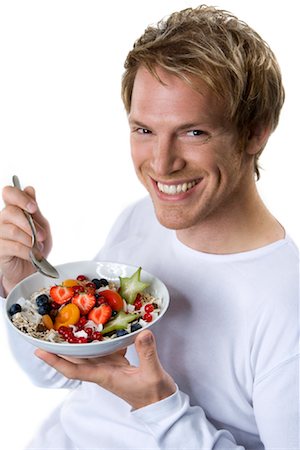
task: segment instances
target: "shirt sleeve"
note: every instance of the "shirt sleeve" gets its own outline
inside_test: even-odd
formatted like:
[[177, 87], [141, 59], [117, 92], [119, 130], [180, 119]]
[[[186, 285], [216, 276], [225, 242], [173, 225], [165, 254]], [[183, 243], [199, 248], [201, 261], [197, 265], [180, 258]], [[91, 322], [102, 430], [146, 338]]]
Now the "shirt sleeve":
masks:
[[9, 346], [16, 361], [21, 368], [30, 379], [33, 384], [39, 387], [54, 388], [67, 388], [69, 389], [77, 387], [80, 383], [80, 381], [70, 380], [65, 377], [52, 368], [37, 357], [35, 356], [34, 352], [36, 348], [23, 339], [9, 327], [4, 319], [5, 303], [5, 298], [1, 296], [3, 293], [2, 283], [0, 278], [0, 305], [1, 321], [6, 323], [3, 325], [6, 326], [6, 335]]
[[291, 449], [296, 450], [300, 449], [300, 397], [299, 393], [300, 385], [300, 359], [299, 354], [283, 362], [274, 368], [268, 373], [256, 380], [253, 392], [253, 404], [255, 415], [260, 437], [266, 449], [271, 449], [275, 448], [282, 449]]
[[198, 406], [191, 406], [188, 396], [178, 389], [175, 393], [169, 397], [156, 403], [152, 404], [140, 409], [131, 411], [136, 420], [141, 421], [154, 438], [160, 450], [179, 449], [191, 450], [200, 449], [211, 450], [209, 449], [220, 450], [230, 449], [233, 450], [241, 450], [245, 448], [237, 444], [229, 431], [225, 430], [218, 430], [208, 421], [202, 408]]
[[[300, 363], [299, 354], [284, 362], [256, 382], [254, 386], [253, 405], [260, 438], [266, 450], [270, 450], [276, 448], [294, 450], [300, 450], [300, 420], [299, 369]], [[228, 449], [244, 449], [244, 447], [237, 444], [232, 436], [227, 430], [215, 428], [206, 417], [202, 408], [198, 406], [190, 406], [189, 397], [177, 389], [173, 395], [161, 401], [133, 411], [132, 415], [147, 428], [156, 441], [159, 449], [181, 448], [193, 450], [203, 448], [207, 450]]]

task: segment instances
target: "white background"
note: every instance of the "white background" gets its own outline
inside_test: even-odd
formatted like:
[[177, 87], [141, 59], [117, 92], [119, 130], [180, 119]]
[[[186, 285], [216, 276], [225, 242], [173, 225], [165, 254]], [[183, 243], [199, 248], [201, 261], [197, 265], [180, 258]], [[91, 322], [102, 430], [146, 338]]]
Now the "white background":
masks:
[[[126, 205], [144, 195], [144, 191], [137, 181], [131, 164], [126, 116], [120, 98], [120, 81], [123, 69], [123, 62], [134, 41], [149, 23], [153, 23], [174, 10], [198, 5], [198, 1], [186, 0], [119, 1], [8, 0], [0, 2], [0, 186], [10, 184], [12, 174], [18, 174], [23, 185], [35, 185], [40, 207], [51, 223], [54, 241], [54, 245], [50, 260], [55, 264], [72, 260], [91, 259], [100, 248], [111, 225], [118, 214]], [[299, 75], [297, 70], [299, 62], [297, 10], [297, 1], [286, 1], [284, 5], [271, 1], [255, 1], [225, 0], [215, 5], [233, 12], [258, 31], [271, 46], [280, 61], [286, 90], [286, 100], [279, 127], [271, 138], [261, 160], [263, 168], [258, 186], [261, 194], [272, 212], [285, 226], [289, 234], [300, 244], [300, 220], [298, 207], [299, 179]], [[33, 387], [10, 355], [2, 327], [0, 338], [1, 365], [0, 374], [0, 392], [2, 416], [1, 429], [1, 448], [8, 450], [21, 450], [38, 425], [54, 406], [65, 397], [66, 392], [48, 391]]]

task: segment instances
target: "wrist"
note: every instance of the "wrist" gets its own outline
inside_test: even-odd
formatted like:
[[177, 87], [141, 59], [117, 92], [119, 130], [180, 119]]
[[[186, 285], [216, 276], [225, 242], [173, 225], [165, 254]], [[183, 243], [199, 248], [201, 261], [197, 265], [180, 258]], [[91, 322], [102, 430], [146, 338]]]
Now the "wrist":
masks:
[[164, 380], [160, 380], [157, 384], [156, 382], [152, 387], [148, 386], [147, 390], [142, 398], [138, 398], [133, 402], [131, 402], [132, 410], [137, 410], [155, 403], [157, 403], [171, 396], [175, 393], [177, 389], [176, 385], [171, 377], [166, 377], [168, 378]]

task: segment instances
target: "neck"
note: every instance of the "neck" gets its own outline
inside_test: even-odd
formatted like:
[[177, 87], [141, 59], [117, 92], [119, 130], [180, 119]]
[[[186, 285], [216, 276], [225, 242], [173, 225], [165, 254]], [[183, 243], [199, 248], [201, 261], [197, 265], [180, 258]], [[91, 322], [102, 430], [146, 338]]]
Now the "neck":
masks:
[[178, 239], [184, 244], [196, 250], [208, 253], [219, 254], [225, 254], [238, 253], [253, 250], [267, 245], [284, 238], [285, 234], [284, 229], [267, 209], [259, 195], [256, 186], [254, 181], [243, 195], [233, 196], [225, 206], [204, 219], [200, 223], [190, 228], [176, 231]]

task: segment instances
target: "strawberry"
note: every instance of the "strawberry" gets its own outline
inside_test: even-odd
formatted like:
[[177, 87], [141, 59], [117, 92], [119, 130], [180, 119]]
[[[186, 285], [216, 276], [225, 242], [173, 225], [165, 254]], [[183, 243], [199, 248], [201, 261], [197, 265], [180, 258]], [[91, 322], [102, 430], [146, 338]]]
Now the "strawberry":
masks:
[[73, 297], [74, 293], [73, 289], [71, 287], [67, 287], [58, 285], [59, 286], [52, 286], [50, 290], [50, 295], [54, 302], [60, 305], [64, 304], [65, 303]]
[[90, 311], [88, 315], [88, 319], [91, 320], [98, 325], [99, 324], [105, 324], [111, 317], [112, 313], [112, 309], [108, 304], [104, 303], [99, 306], [94, 308]]
[[72, 303], [75, 304], [79, 308], [82, 315], [86, 315], [95, 305], [96, 303], [96, 299], [94, 295], [91, 293], [85, 292], [83, 293], [79, 293], [72, 298]]

